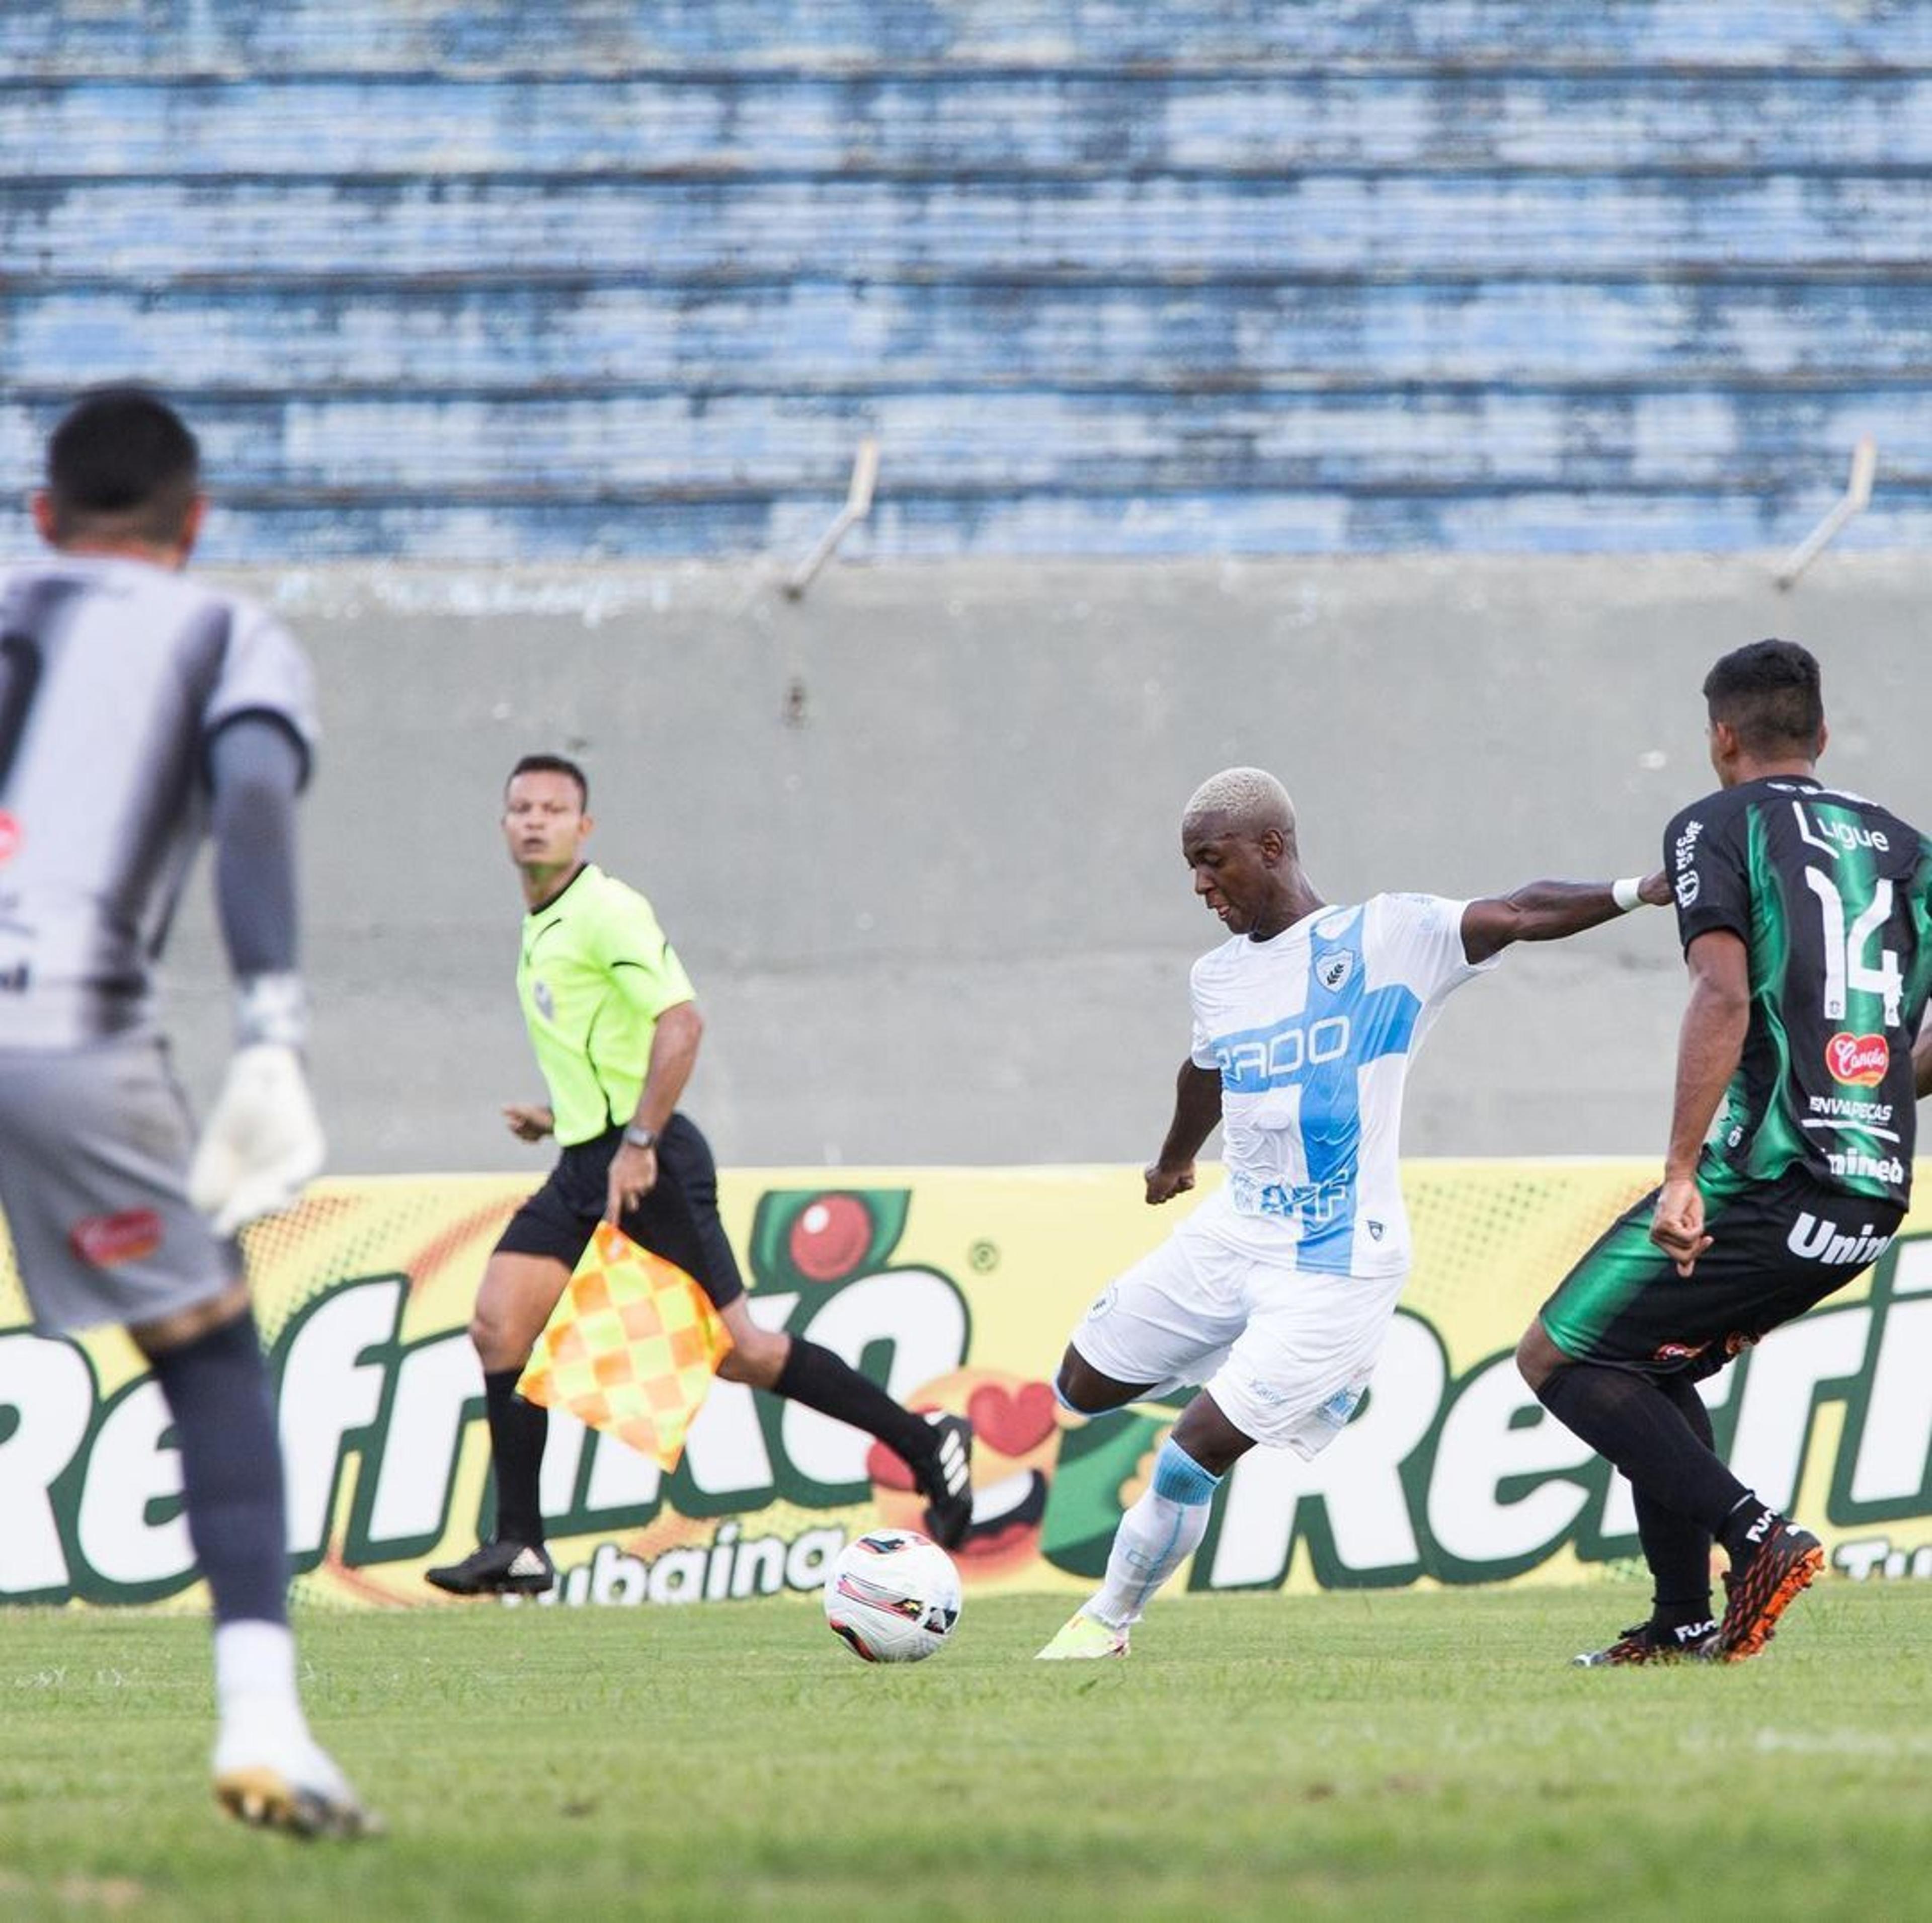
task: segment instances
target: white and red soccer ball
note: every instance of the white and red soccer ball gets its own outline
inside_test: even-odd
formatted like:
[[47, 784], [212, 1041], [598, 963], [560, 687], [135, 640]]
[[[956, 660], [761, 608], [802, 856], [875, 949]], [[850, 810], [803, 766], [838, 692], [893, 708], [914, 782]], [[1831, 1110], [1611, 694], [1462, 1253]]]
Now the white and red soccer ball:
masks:
[[958, 1572], [948, 1555], [927, 1538], [909, 1529], [880, 1528], [858, 1537], [846, 1545], [830, 1568], [824, 1592], [825, 1615], [832, 1630], [860, 1657], [870, 1663], [920, 1662], [937, 1652], [951, 1636], [959, 1618], [962, 1597]]

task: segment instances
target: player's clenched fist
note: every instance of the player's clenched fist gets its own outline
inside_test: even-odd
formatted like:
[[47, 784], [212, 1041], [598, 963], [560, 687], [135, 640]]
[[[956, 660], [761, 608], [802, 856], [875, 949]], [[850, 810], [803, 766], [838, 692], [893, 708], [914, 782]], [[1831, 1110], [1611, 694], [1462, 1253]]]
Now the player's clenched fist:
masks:
[[1148, 1165], [1144, 1171], [1147, 1202], [1152, 1206], [1165, 1203], [1178, 1194], [1192, 1190], [1196, 1182], [1195, 1166], [1191, 1161], [1180, 1167], [1168, 1168], [1158, 1162]]

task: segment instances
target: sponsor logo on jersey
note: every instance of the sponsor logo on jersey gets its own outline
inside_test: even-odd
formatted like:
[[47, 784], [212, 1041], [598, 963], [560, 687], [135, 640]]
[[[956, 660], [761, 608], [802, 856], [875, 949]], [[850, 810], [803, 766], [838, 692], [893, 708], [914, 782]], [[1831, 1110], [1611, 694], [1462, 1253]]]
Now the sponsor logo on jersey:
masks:
[[159, 1250], [163, 1238], [163, 1224], [157, 1210], [143, 1207], [76, 1222], [69, 1232], [70, 1244], [78, 1258], [93, 1268], [105, 1269], [149, 1256]]
[[1890, 1065], [1889, 1042], [1883, 1034], [1856, 1034], [1841, 1030], [1832, 1036], [1826, 1045], [1826, 1061], [1829, 1072], [1839, 1083], [1869, 1087], [1882, 1082]]
[[1316, 979], [1324, 989], [1331, 992], [1338, 992], [1346, 984], [1354, 970], [1354, 958], [1352, 951], [1340, 949], [1321, 958], [1316, 964]]
[[1811, 1114], [1829, 1120], [1842, 1121], [1852, 1126], [1888, 1124], [1893, 1118], [1894, 1105], [1889, 1102], [1867, 1101], [1847, 1096], [1813, 1095], [1808, 1097], [1808, 1108]]
[[1848, 1265], [1862, 1268], [1876, 1258], [1891, 1244], [1891, 1234], [1874, 1235], [1870, 1223], [1864, 1224], [1854, 1234], [1831, 1220], [1816, 1217], [1808, 1211], [1800, 1213], [1787, 1238], [1787, 1248], [1800, 1258], [1834, 1266]]
[[1352, 1024], [1348, 1016], [1338, 1014], [1306, 1024], [1298, 1017], [1266, 1033], [1243, 1035], [1215, 1043], [1214, 1053], [1226, 1090], [1231, 1092], [1254, 1094], [1304, 1079], [1309, 1071], [1347, 1055], [1352, 1034]]
[[18, 818], [8, 811], [0, 808], [0, 864], [4, 864], [19, 852], [23, 834]]
[[1876, 1156], [1856, 1150], [1844, 1153], [1827, 1151], [1825, 1159], [1830, 1174], [1836, 1178], [1874, 1180], [1895, 1188], [1903, 1186], [1906, 1172], [1904, 1162], [1895, 1156]]
[[1674, 872], [1673, 888], [1678, 909], [1688, 910], [1697, 900], [1700, 890], [1700, 877], [1694, 865], [1697, 842], [1703, 831], [1703, 824], [1694, 818], [1688, 823], [1672, 846]]
[[1246, 1215], [1263, 1215], [1297, 1222], [1302, 1228], [1304, 1240], [1316, 1240], [1328, 1226], [1345, 1226], [1353, 1202], [1355, 1173], [1353, 1166], [1328, 1180], [1298, 1184], [1258, 1182], [1253, 1175], [1240, 1169], [1230, 1172], [1228, 1190], [1237, 1213]]
[[0, 966], [0, 994], [26, 994], [31, 985], [31, 967], [24, 959], [10, 966]]
[[533, 982], [532, 993], [533, 1001], [542, 1018], [547, 1022], [554, 1022], [555, 1018], [554, 998], [547, 983], [540, 978]]
[[1889, 852], [1890, 842], [1883, 830], [1866, 827], [1856, 822], [1811, 813], [1808, 817], [1802, 803], [1792, 802], [1802, 840], [1838, 858], [1840, 851], [1853, 851], [1862, 846], [1880, 853]]
[[1709, 1346], [1708, 1342], [1693, 1344], [1672, 1342], [1660, 1345], [1654, 1352], [1654, 1360], [1660, 1363], [1688, 1362], [1701, 1354]]

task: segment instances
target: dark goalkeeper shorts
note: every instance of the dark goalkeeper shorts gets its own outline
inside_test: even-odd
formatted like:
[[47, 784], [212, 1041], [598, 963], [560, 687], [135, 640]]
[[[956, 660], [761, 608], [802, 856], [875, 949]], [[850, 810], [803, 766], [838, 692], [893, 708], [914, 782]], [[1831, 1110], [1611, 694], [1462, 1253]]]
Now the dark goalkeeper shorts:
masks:
[[[684, 1270], [697, 1280], [715, 1306], [722, 1308], [745, 1293], [742, 1277], [718, 1213], [716, 1166], [708, 1144], [696, 1125], [680, 1114], [674, 1115], [657, 1142], [658, 1180], [640, 1205], [620, 1218], [620, 1226], [634, 1241]], [[609, 1166], [623, 1138], [621, 1125], [589, 1142], [566, 1147], [548, 1182], [515, 1214], [496, 1244], [497, 1251], [552, 1258], [574, 1270], [604, 1211]]]
[[1699, 1173], [1706, 1201], [1706, 1232], [1714, 1238], [1688, 1277], [1679, 1276], [1670, 1258], [1648, 1239], [1658, 1192], [1654, 1190], [1617, 1220], [1558, 1286], [1540, 1311], [1542, 1325], [1556, 1347], [1573, 1359], [1655, 1373], [1682, 1372], [1696, 1380], [1714, 1373], [1738, 1352], [1851, 1282], [1881, 1254], [1904, 1215], [1899, 1205], [1824, 1189], [1800, 1168], [1773, 1180], [1733, 1187], [1723, 1171], [1712, 1181], [1708, 1163]]

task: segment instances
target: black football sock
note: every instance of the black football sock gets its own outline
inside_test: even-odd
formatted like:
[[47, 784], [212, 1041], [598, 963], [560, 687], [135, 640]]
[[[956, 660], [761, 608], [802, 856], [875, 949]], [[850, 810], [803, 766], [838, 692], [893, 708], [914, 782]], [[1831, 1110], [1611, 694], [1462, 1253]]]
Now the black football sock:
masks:
[[521, 1366], [484, 1374], [487, 1412], [496, 1491], [496, 1540], [540, 1546], [544, 1540], [539, 1491], [540, 1474], [548, 1435], [548, 1413], [543, 1406], [528, 1402], [514, 1392], [522, 1372]]
[[[1654, 1579], [1652, 1622], [1669, 1630], [1712, 1621], [1711, 1557], [1714, 1538], [1708, 1529], [1638, 1492], [1634, 1497], [1639, 1536], [1646, 1561]], [[1692, 1383], [1680, 1374], [1657, 1378], [1656, 1387], [1674, 1404], [1706, 1448], [1712, 1447], [1714, 1437], [1708, 1410]]]
[[1770, 1534], [1770, 1525], [1779, 1520], [1776, 1514], [1753, 1492], [1746, 1490], [1714, 1531], [1718, 1539], [1730, 1554], [1734, 1569], [1754, 1556]]
[[1668, 1628], [1708, 1621], [1712, 1618], [1711, 1556], [1713, 1538], [1712, 1532], [1639, 1492], [1634, 1496], [1637, 1531], [1643, 1556], [1654, 1579], [1652, 1622]]
[[1672, 1399], [1654, 1382], [1635, 1372], [1590, 1364], [1569, 1364], [1553, 1371], [1538, 1394], [1544, 1407], [1629, 1478], [1636, 1490], [1714, 1534], [1745, 1491]]
[[772, 1392], [843, 1421], [883, 1441], [910, 1465], [922, 1464], [934, 1454], [937, 1444], [932, 1425], [907, 1409], [829, 1349], [794, 1336]]
[[274, 1411], [253, 1313], [244, 1314], [182, 1346], [152, 1356], [149, 1362], [172, 1414], [182, 1466], [185, 1514], [198, 1564], [210, 1587], [215, 1621], [285, 1623], [287, 1570], [283, 1468]]

